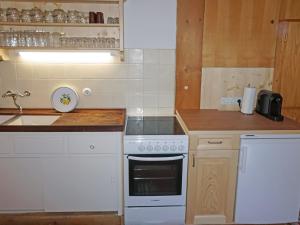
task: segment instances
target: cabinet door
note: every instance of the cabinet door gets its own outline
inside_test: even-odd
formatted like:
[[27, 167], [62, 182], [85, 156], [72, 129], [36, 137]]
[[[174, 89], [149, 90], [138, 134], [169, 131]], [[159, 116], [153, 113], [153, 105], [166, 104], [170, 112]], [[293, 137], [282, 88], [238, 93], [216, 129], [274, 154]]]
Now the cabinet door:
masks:
[[190, 153], [188, 182], [187, 213], [187, 224], [218, 224], [229, 223], [233, 221], [234, 202], [235, 198], [236, 177], [237, 171], [238, 151], [234, 150], [204, 150], [202, 151], [195, 151]]
[[42, 179], [41, 160], [38, 158], [4, 158], [0, 158], [0, 211], [43, 211], [43, 188]]
[[281, 22], [279, 29], [279, 36], [277, 41], [276, 56], [275, 70], [274, 79], [273, 90], [280, 93], [283, 98], [283, 114], [288, 117], [300, 121], [300, 91], [299, 87], [300, 83], [300, 63], [299, 65], [300, 57], [300, 22]]
[[45, 199], [45, 210], [49, 212], [83, 211], [118, 211], [118, 190], [116, 174], [117, 174], [116, 168], [117, 162], [116, 156], [94, 156], [75, 156], [60, 158], [50, 158], [44, 159]]

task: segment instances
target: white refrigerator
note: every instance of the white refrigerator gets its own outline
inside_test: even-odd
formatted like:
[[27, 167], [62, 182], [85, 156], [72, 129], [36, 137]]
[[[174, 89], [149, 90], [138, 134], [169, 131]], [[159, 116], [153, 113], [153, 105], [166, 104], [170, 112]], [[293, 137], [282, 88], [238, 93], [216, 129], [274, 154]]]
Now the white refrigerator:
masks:
[[241, 144], [239, 160], [235, 216], [235, 223], [242, 224], [269, 224], [295, 222], [299, 222], [300, 200], [300, 135], [241, 135]]

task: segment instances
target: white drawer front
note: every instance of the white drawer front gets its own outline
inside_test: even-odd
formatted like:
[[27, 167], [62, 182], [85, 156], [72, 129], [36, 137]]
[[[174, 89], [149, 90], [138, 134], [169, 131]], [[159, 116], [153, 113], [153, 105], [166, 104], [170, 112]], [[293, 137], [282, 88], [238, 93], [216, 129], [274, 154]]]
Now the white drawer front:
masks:
[[11, 153], [13, 152], [12, 145], [12, 140], [10, 135], [1, 134], [0, 137], [0, 141], [1, 145], [0, 150], [0, 154], [4, 154]]
[[27, 134], [17, 135], [15, 137], [15, 153], [22, 154], [57, 154], [64, 153], [64, 139], [63, 135], [57, 134], [42, 134], [34, 133], [36, 134], [31, 134], [25, 135]]
[[121, 140], [122, 139], [119, 140], [118, 136], [116, 133], [108, 132], [101, 132], [97, 133], [85, 133], [69, 135], [68, 138], [69, 148], [68, 148], [70, 153], [83, 154], [115, 154], [119, 148]]

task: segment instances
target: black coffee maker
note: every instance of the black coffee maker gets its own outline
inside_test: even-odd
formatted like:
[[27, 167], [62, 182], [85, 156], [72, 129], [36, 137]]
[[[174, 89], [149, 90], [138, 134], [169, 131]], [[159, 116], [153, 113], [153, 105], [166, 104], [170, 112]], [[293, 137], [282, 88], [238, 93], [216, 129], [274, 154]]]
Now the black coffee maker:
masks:
[[258, 94], [257, 99], [256, 112], [272, 120], [277, 121], [281, 121], [285, 118], [281, 115], [281, 111], [283, 99], [281, 95], [278, 93], [266, 90], [261, 90]]

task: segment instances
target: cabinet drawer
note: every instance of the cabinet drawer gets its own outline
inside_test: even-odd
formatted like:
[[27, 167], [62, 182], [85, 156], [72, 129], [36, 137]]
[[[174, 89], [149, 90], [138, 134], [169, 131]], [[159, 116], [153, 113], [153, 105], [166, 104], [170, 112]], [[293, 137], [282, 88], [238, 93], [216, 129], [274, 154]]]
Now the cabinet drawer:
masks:
[[11, 153], [13, 152], [12, 143], [13, 143], [11, 137], [12, 136], [6, 135], [1, 134], [0, 137], [0, 141], [1, 145], [0, 150], [0, 154], [6, 154]]
[[120, 147], [121, 140], [120, 138], [119, 140], [117, 135], [111, 132], [105, 133], [107, 132], [102, 132], [104, 133], [89, 133], [70, 135], [68, 136], [69, 150], [70, 153], [81, 154], [112, 154], [116, 153], [119, 145]]
[[64, 139], [61, 135], [45, 134], [40, 134], [34, 133], [36, 134], [27, 134], [17, 135], [14, 137], [15, 147], [15, 153], [22, 154], [60, 154], [64, 153]]
[[216, 149], [222, 150], [222, 149], [226, 150], [235, 149], [239, 149], [239, 136], [229, 135], [227, 136], [195, 136], [191, 137], [190, 146], [191, 150], [203, 150]]

